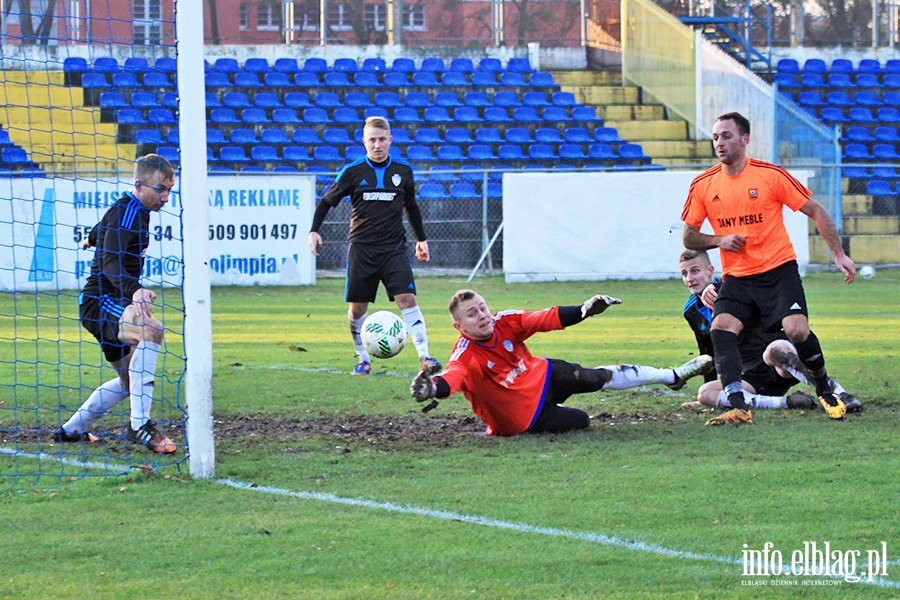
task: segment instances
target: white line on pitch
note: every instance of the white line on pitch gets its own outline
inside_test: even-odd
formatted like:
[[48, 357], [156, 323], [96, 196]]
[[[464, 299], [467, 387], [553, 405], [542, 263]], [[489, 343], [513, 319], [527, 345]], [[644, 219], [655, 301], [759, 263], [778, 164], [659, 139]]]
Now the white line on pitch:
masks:
[[[582, 532], [532, 525], [449, 511], [431, 509], [388, 502], [378, 502], [364, 499], [343, 497], [328, 493], [312, 492], [301, 492], [219, 478], [216, 482], [233, 488], [316, 501], [325, 502], [405, 514], [412, 514], [441, 520], [462, 522], [489, 527], [550, 536], [567, 538], [664, 556], [737, 565], [742, 565], [741, 559], [676, 550], [655, 544], [619, 538], [598, 533]], [[858, 583], [865, 583], [881, 587], [900, 588], [900, 582], [877, 578], [873, 578], [872, 582], [864, 579]], [[887, 564], [898, 564], [897, 560]], [[838, 579], [843, 577], [832, 577]]]

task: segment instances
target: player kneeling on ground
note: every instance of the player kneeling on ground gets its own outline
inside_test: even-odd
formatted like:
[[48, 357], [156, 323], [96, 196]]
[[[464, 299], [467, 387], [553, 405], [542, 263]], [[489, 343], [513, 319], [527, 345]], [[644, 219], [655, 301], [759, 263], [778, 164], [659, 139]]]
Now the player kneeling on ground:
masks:
[[[524, 341], [538, 332], [559, 330], [601, 313], [612, 305], [622, 303], [619, 299], [602, 295], [593, 296], [580, 306], [559, 306], [537, 311], [506, 310], [492, 315], [483, 297], [470, 290], [460, 290], [453, 297], [448, 307], [455, 326], [461, 335], [443, 372], [433, 377], [423, 370], [412, 380], [411, 393], [418, 402], [446, 398], [457, 391], [463, 393], [471, 404], [474, 412], [487, 426], [487, 434], [509, 436], [524, 433], [561, 432], [589, 427], [589, 416], [584, 410], [561, 406], [572, 394], [594, 392], [603, 389], [626, 389], [649, 384], [663, 384], [679, 390], [687, 380], [713, 367], [711, 356], [700, 356], [673, 369], [631, 365], [604, 366], [592, 368], [561, 360], [532, 356]], [[432, 402], [423, 411], [433, 409], [438, 403]]]

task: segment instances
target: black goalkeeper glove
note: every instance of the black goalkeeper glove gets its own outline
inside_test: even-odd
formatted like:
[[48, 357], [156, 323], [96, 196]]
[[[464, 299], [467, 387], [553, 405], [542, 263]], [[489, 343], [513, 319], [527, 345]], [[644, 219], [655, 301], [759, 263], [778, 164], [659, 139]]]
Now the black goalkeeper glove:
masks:
[[410, 387], [410, 393], [419, 403], [432, 400], [429, 404], [422, 408], [422, 412], [426, 413], [432, 410], [438, 406], [438, 402], [434, 399], [436, 392], [436, 386], [428, 372], [423, 370], [412, 380]]
[[623, 303], [620, 299], [614, 297], [598, 294], [589, 299], [582, 305], [581, 312], [582, 318], [585, 318], [599, 314], [605, 311], [609, 306]]

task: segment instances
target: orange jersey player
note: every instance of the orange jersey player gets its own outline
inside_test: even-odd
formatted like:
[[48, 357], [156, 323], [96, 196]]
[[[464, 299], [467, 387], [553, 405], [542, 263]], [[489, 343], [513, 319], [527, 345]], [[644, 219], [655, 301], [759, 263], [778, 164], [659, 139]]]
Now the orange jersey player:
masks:
[[701, 356], [673, 369], [628, 365], [587, 368], [572, 362], [533, 356], [524, 342], [536, 333], [559, 330], [582, 321], [622, 301], [608, 296], [595, 295], [580, 306], [559, 306], [537, 311], [508, 310], [492, 314], [481, 296], [470, 290], [460, 290], [453, 297], [448, 308], [461, 335], [443, 372], [433, 377], [423, 370], [411, 383], [411, 393], [420, 403], [435, 398], [445, 398], [456, 392], [464, 393], [474, 412], [487, 426], [487, 434], [509, 436], [527, 432], [558, 432], [588, 428], [589, 414], [579, 409], [561, 406], [572, 394], [593, 392], [603, 389], [625, 389], [657, 382], [678, 390], [690, 378], [712, 367], [712, 358]]

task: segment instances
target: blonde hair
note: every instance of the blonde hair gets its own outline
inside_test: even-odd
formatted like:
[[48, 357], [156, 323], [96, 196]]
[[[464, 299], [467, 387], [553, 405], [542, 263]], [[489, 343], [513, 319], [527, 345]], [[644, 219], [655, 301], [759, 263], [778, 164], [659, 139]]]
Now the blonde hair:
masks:
[[458, 322], [457, 313], [460, 304], [473, 298], [478, 295], [475, 291], [467, 289], [456, 291], [449, 304], [448, 309], [455, 322]]
[[379, 116], [371, 116], [366, 119], [365, 124], [365, 128], [376, 128], [383, 129], [390, 132], [390, 125], [387, 119], [383, 117]]
[[147, 182], [155, 173], [159, 172], [161, 180], [166, 180], [174, 177], [175, 173], [174, 168], [168, 160], [157, 154], [151, 153], [138, 158], [135, 164], [134, 171], [134, 177], [136, 181]]
[[684, 262], [692, 260], [696, 258], [702, 257], [707, 264], [712, 264], [706, 251], [690, 250], [685, 250], [680, 254], [679, 262]]

